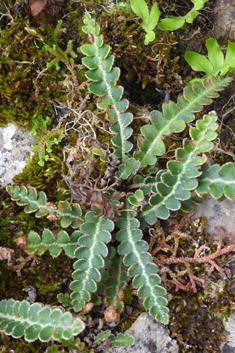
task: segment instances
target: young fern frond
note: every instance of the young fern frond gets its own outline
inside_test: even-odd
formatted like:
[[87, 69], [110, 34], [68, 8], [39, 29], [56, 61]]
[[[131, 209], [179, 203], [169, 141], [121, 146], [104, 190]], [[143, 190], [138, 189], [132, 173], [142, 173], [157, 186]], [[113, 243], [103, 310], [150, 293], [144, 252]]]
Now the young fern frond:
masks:
[[108, 339], [111, 347], [112, 346], [114, 345], [117, 346], [128, 346], [132, 344], [134, 340], [132, 336], [131, 336], [127, 333], [124, 334], [120, 333], [119, 332], [117, 336], [112, 335], [110, 330], [108, 330], [106, 331], [101, 332], [95, 337], [94, 344], [94, 345], [98, 345], [100, 342], [101, 344], [104, 339]]
[[24, 185], [20, 188], [19, 186], [13, 186], [9, 185], [6, 189], [10, 195], [13, 200], [20, 206], [25, 206], [24, 211], [27, 213], [31, 213], [36, 212], [35, 217], [40, 218], [45, 216], [49, 219], [53, 220], [60, 219], [61, 227], [65, 228], [69, 226], [77, 228], [81, 225], [82, 221], [82, 214], [81, 209], [79, 204], [71, 204], [66, 201], [60, 201], [56, 207], [53, 203], [48, 203], [46, 195], [42, 190], [38, 194], [35, 188], [31, 187], [27, 189]]
[[15, 338], [20, 338], [24, 335], [25, 341], [32, 342], [39, 339], [45, 343], [51, 339], [55, 340], [59, 340], [63, 339], [67, 340], [83, 331], [85, 325], [79, 318], [73, 319], [72, 315], [61, 307], [53, 309], [49, 306], [44, 306], [38, 303], [29, 304], [27, 301], [23, 300], [22, 302], [10, 299], [0, 301], [0, 331], [3, 331], [6, 335], [10, 335]]
[[102, 37], [99, 33], [100, 29], [98, 25], [95, 25], [95, 22], [87, 12], [84, 21], [83, 31], [92, 37], [91, 40], [92, 44], [85, 44], [80, 47], [82, 53], [87, 56], [82, 59], [83, 64], [89, 69], [86, 74], [87, 78], [93, 81], [89, 86], [89, 90], [93, 93], [101, 97], [101, 101], [98, 105], [99, 108], [108, 110], [108, 117], [110, 121], [116, 121], [110, 127], [110, 131], [117, 136], [112, 138], [112, 143], [117, 148], [115, 152], [116, 157], [120, 159], [121, 165], [117, 174], [118, 177], [125, 179], [131, 174], [135, 174], [141, 163], [134, 158], [130, 158], [126, 155], [133, 147], [132, 143], [128, 141], [133, 131], [129, 126], [133, 119], [132, 113], [124, 112], [127, 110], [129, 103], [127, 99], [122, 99], [123, 91], [123, 87], [116, 85], [120, 75], [120, 69], [116, 67], [112, 68], [114, 60], [114, 56], [109, 56], [110, 46], [108, 45], [104, 45]]
[[114, 225], [112, 221], [103, 217], [95, 217], [98, 215], [94, 212], [87, 212], [85, 217], [86, 221], [81, 227], [81, 231], [84, 235], [78, 238], [78, 246], [74, 253], [75, 258], [79, 259], [74, 264], [74, 268], [75, 270], [72, 275], [74, 281], [71, 283], [70, 288], [73, 292], [71, 295], [73, 308], [76, 312], [82, 310], [87, 302], [91, 300], [90, 292], [97, 292], [97, 282], [100, 282], [102, 278], [99, 269], [105, 268], [105, 263], [104, 259], [108, 254], [108, 247], [105, 245], [111, 241], [111, 236], [110, 232], [114, 229]]
[[112, 260], [111, 268], [109, 272], [110, 277], [109, 277], [105, 283], [105, 295], [109, 306], [110, 305], [114, 305], [118, 310], [122, 310], [123, 308], [123, 300], [121, 300], [120, 296], [120, 292], [123, 288], [126, 283], [131, 278], [127, 275], [125, 266], [123, 265], [122, 258], [120, 257], [115, 256]]
[[144, 307], [149, 310], [150, 314], [154, 316], [163, 323], [167, 324], [169, 319], [168, 314], [169, 309], [166, 307], [168, 300], [162, 296], [166, 295], [166, 291], [163, 287], [159, 286], [161, 279], [157, 274], [158, 268], [152, 261], [152, 256], [147, 252], [148, 248], [148, 243], [142, 240], [142, 233], [139, 227], [140, 224], [138, 219], [134, 218], [135, 212], [128, 211], [124, 211], [121, 218], [117, 222], [117, 226], [121, 229], [117, 234], [117, 240], [122, 243], [118, 246], [118, 253], [124, 256], [123, 261], [124, 265], [129, 267], [127, 274], [131, 277], [133, 277], [133, 286], [139, 288], [137, 294], [139, 298], [144, 299]]
[[183, 95], [179, 97], [177, 103], [171, 101], [168, 103], [163, 103], [162, 108], [162, 112], [155, 110], [151, 112], [151, 120], [152, 124], [145, 125], [140, 129], [145, 139], [141, 144], [139, 151], [134, 153], [134, 157], [141, 161], [141, 167], [155, 164], [157, 160], [157, 156], [163, 155], [166, 151], [165, 145], [162, 139], [164, 135], [168, 135], [174, 132], [180, 132], [184, 130], [186, 126], [186, 123], [193, 121], [195, 117], [193, 113], [201, 111], [204, 105], [208, 105], [213, 102], [211, 98], [215, 98], [220, 95], [216, 92], [222, 90], [231, 82], [232, 78], [229, 77], [225, 78], [216, 78], [212, 77], [209, 81], [197, 82], [191, 87], [187, 86], [184, 90]]

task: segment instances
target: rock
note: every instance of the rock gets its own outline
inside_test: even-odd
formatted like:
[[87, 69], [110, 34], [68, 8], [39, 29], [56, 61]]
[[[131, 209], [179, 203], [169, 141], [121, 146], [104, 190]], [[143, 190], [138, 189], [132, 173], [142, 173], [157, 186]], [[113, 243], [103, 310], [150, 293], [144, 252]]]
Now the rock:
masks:
[[226, 319], [225, 326], [225, 334], [227, 337], [227, 338], [226, 342], [222, 344], [221, 349], [221, 353], [235, 353], [235, 314], [234, 311], [228, 319]]
[[222, 226], [225, 230], [227, 232], [235, 235], [235, 224], [233, 216], [235, 211], [235, 201], [226, 199], [224, 201], [220, 202], [215, 199], [209, 195], [205, 195], [203, 204], [195, 204], [194, 211], [195, 209], [196, 213], [192, 218], [192, 219], [200, 217], [201, 215], [205, 215], [207, 218], [207, 227], [206, 231], [212, 235], [217, 236], [222, 234], [213, 228], [216, 226]]
[[234, 42], [235, 30], [235, 0], [216, 0], [215, 4], [214, 13], [214, 22], [213, 33], [219, 44], [223, 45], [227, 45], [228, 40]]
[[17, 130], [15, 124], [10, 124], [4, 128], [0, 128], [0, 187], [4, 187], [9, 184], [12, 184], [14, 176], [20, 173], [23, 169], [26, 163], [25, 161], [27, 156], [30, 156], [30, 146], [37, 143], [36, 139], [29, 135], [28, 131], [20, 128]]
[[155, 318], [147, 313], [142, 313], [137, 319], [131, 327], [124, 333], [128, 333], [135, 338], [134, 344], [130, 346], [126, 347], [114, 347], [110, 348], [109, 353], [179, 353], [179, 348], [176, 341], [171, 339], [168, 333], [166, 326], [154, 319]]

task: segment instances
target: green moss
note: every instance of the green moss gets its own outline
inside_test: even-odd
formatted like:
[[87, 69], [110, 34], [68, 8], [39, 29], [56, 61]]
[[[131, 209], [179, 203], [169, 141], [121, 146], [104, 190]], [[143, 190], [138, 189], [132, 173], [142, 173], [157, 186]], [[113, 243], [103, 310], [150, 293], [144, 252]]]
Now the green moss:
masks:
[[35, 117], [40, 114], [45, 118], [52, 115], [53, 111], [51, 103], [51, 99], [58, 99], [61, 94], [60, 82], [63, 77], [59, 74], [55, 75], [55, 69], [49, 70], [40, 76], [39, 72], [46, 68], [46, 64], [50, 57], [49, 53], [42, 50], [43, 46], [42, 36], [45, 35], [44, 31], [34, 24], [34, 28], [27, 17], [22, 17], [19, 13], [11, 25], [1, 32], [0, 45], [1, 52], [0, 59], [0, 104], [1, 126], [13, 121], [20, 125], [30, 125], [32, 117]]
[[[136, 83], [136, 99], [139, 103], [142, 95], [144, 100], [141, 104], [145, 104], [153, 100], [153, 90], [148, 90], [147, 84], [152, 81], [159, 86], [164, 87], [167, 82], [168, 85], [174, 81], [174, 73], [179, 70], [176, 58], [176, 51], [175, 47], [177, 40], [175, 34], [164, 31], [156, 31], [156, 39], [147, 46], [144, 45], [144, 40], [145, 34], [144, 30], [140, 27], [138, 22], [130, 21], [129, 15], [121, 9], [117, 7], [107, 12], [103, 12], [100, 17], [97, 17], [97, 22], [101, 28], [101, 34], [104, 35], [106, 43], [111, 46], [111, 51], [115, 56], [115, 65], [121, 69], [121, 76], [120, 81], [127, 91], [133, 91], [133, 83]], [[135, 97], [131, 97], [132, 102], [135, 101]], [[138, 88], [138, 81], [140, 84]]]
[[16, 353], [23, 353], [21, 352], [28, 353], [41, 353], [43, 348], [44, 353], [46, 351], [48, 344], [48, 343], [37, 342], [31, 343], [19, 340], [14, 339], [9, 337], [4, 334], [1, 334], [1, 336], [0, 351], [3, 352], [8, 353], [13, 351]]
[[35, 153], [31, 160], [28, 157], [26, 165], [21, 173], [14, 177], [14, 182], [20, 186], [23, 185], [29, 184], [34, 187], [38, 190], [46, 190], [49, 201], [55, 196], [56, 192], [56, 187], [57, 181], [62, 180], [61, 174], [67, 170], [63, 171], [62, 157], [61, 147], [52, 147], [52, 153], [49, 154], [49, 159], [45, 163], [43, 167], [38, 164], [39, 156]]

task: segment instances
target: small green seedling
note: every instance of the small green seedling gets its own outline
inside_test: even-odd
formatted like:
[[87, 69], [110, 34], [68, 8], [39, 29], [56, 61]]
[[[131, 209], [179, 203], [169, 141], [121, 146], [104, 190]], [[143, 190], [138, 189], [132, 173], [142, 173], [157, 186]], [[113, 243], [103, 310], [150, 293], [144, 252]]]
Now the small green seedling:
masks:
[[157, 3], [154, 4], [149, 14], [149, 12], [147, 4], [145, 0], [130, 0], [130, 6], [124, 6], [123, 2], [122, 8], [124, 8], [124, 11], [131, 13], [130, 7], [134, 13], [138, 16], [143, 20], [142, 27], [146, 32], [144, 44], [146, 45], [155, 39], [155, 34], [153, 30], [157, 26], [162, 30], [172, 31], [182, 27], [186, 23], [192, 23], [193, 21], [199, 13], [198, 10], [203, 9], [204, 5], [208, 0], [190, 0], [193, 2], [194, 6], [190, 12], [183, 17], [179, 16], [171, 16], [170, 18], [166, 18], [159, 22], [160, 11], [158, 7]]
[[198, 10], [203, 9], [204, 5], [208, 0], [191, 0], [194, 5], [194, 6], [190, 12], [184, 16], [183, 17], [179, 16], [171, 16], [170, 18], [166, 18], [161, 21], [158, 25], [161, 30], [164, 30], [173, 31], [184, 26], [185, 22], [189, 23], [193, 23], [193, 21], [199, 14]]
[[225, 57], [219, 46], [214, 38], [209, 38], [206, 42], [206, 46], [208, 53], [208, 58], [202, 55], [192, 51], [187, 51], [185, 54], [185, 59], [190, 66], [191, 66], [193, 70], [198, 71], [205, 72], [206, 75], [201, 78], [197, 78], [189, 82], [190, 87], [196, 81], [201, 82], [205, 79], [209, 79], [213, 76], [215, 77], [219, 76], [224, 76], [228, 72], [230, 72], [235, 69], [235, 44], [229, 41], [228, 43], [226, 55]]
[[157, 3], [154, 4], [149, 14], [148, 6], [145, 1], [146, 0], [130, 0], [130, 4], [133, 11], [133, 12], [143, 20], [143, 22], [141, 25], [146, 32], [146, 34], [144, 44], [147, 45], [151, 40], [152, 42], [155, 38], [155, 34], [153, 30], [156, 26], [157, 26], [160, 14], [160, 11], [158, 7]]

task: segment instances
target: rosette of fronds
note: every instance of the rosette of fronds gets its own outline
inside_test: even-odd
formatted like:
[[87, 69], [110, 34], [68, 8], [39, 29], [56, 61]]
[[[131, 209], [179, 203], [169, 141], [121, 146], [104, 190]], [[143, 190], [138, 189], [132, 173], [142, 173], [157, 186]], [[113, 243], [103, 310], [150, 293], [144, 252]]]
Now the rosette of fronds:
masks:
[[139, 229], [140, 223], [138, 219], [134, 218], [136, 212], [124, 211], [121, 218], [117, 221], [117, 225], [121, 230], [117, 233], [117, 240], [121, 242], [118, 248], [118, 253], [123, 256], [123, 264], [128, 267], [127, 273], [130, 277], [134, 277], [132, 283], [134, 287], [138, 288], [137, 294], [139, 298], [144, 299], [143, 305], [147, 309], [149, 309], [150, 314], [154, 316], [163, 323], [167, 324], [169, 319], [168, 314], [169, 309], [166, 306], [168, 302], [164, 296], [166, 295], [166, 290], [160, 286], [161, 279], [157, 273], [159, 268], [153, 262], [152, 256], [147, 251], [149, 247], [147, 241], [142, 240], [143, 232]]
[[45, 192], [41, 191], [37, 193], [36, 189], [32, 187], [27, 188], [24, 186], [21, 187], [8, 185], [6, 188], [12, 199], [20, 206], [25, 206], [24, 211], [27, 213], [31, 213], [36, 212], [35, 217], [39, 218], [45, 216], [51, 220], [55, 220], [60, 219], [60, 223], [61, 227], [65, 228], [69, 226], [74, 228], [78, 228], [81, 224], [83, 222], [81, 209], [79, 204], [71, 204], [66, 201], [60, 201], [57, 206], [52, 203], [47, 202], [47, 198]]
[[55, 340], [60, 340], [64, 339], [67, 340], [83, 331], [85, 325], [79, 318], [73, 319], [71, 313], [67, 312], [62, 308], [60, 307], [52, 309], [50, 306], [43, 306], [42, 304], [36, 303], [31, 304], [24, 300], [22, 302], [10, 299], [0, 301], [0, 331], [15, 338], [20, 338], [24, 336], [25, 340], [29, 342], [35, 341], [37, 338], [41, 341], [46, 342], [52, 339]]
[[99, 26], [95, 24], [95, 22], [87, 12], [84, 21], [83, 31], [88, 34], [90, 40], [90, 44], [85, 44], [80, 47], [81, 52], [87, 56], [82, 59], [83, 64], [90, 70], [86, 72], [86, 77], [92, 81], [89, 86], [89, 89], [92, 93], [101, 97], [98, 107], [107, 110], [109, 121], [114, 122], [110, 127], [110, 131], [117, 136], [112, 137], [112, 144], [116, 147], [115, 156], [120, 159], [121, 164], [117, 173], [118, 177], [125, 179], [131, 174], [135, 174], [139, 167], [140, 162], [133, 158], [127, 156], [127, 153], [131, 151], [133, 145], [128, 139], [132, 134], [132, 130], [129, 126], [134, 118], [131, 113], [126, 112], [129, 104], [128, 100], [122, 98], [123, 92], [124, 91], [123, 87], [117, 84], [120, 74], [120, 69], [116, 67], [113, 67], [114, 57], [113, 55], [109, 55], [110, 46], [103, 43], [103, 39], [101, 35], [99, 35], [100, 30]]

